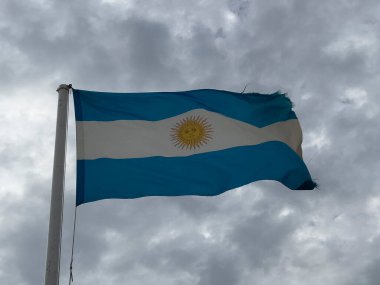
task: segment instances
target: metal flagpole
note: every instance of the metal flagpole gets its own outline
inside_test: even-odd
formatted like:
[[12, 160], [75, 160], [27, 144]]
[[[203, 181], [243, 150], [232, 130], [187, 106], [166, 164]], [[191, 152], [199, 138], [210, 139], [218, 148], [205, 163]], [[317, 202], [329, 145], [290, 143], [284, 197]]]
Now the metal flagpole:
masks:
[[45, 280], [45, 285], [59, 285], [60, 256], [61, 246], [62, 220], [63, 206], [64, 197], [63, 196], [64, 189], [65, 167], [66, 141], [67, 132], [68, 104], [69, 91], [72, 85], [69, 85], [62, 84], [56, 89], [59, 94], [57, 114], [56, 132], [55, 147], [54, 160], [51, 197], [50, 214], [49, 229]]

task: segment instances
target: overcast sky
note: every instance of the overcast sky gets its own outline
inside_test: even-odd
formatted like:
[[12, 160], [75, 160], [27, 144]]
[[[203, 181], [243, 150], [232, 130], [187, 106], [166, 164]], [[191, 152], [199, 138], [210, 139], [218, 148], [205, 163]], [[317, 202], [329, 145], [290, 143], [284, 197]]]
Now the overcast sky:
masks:
[[[163, 0], [159, 1], [115, 0], [48, 1], [44, 0], [0, 0], [0, 285], [38, 285], [44, 283], [57, 99], [56, 87], [62, 83], [71, 83], [78, 89], [125, 92], [142, 91], [169, 91], [206, 88], [222, 89], [240, 92], [247, 86], [246, 91], [269, 93], [279, 90], [287, 92], [293, 101], [304, 132], [304, 158], [314, 179], [320, 184], [320, 190], [300, 192], [291, 191], [274, 181], [257, 182], [216, 197], [152, 197], [133, 200], [106, 200], [79, 206], [74, 267], [74, 284], [215, 285], [283, 284], [288, 285], [376, 285], [380, 278], [380, 154], [380, 98], [380, 4], [378, 0], [268, 0], [264, 1], [232, 0]], [[75, 195], [75, 134], [72, 101], [70, 109], [62, 253], [61, 284], [68, 284]]]

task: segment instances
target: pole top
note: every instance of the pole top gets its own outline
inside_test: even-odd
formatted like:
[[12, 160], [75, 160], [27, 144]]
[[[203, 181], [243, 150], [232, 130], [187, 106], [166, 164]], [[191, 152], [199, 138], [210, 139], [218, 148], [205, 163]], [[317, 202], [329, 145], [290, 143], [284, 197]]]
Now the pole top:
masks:
[[56, 91], [58, 92], [62, 89], [68, 90], [67, 91], [68, 93], [71, 88], [72, 90], [72, 84], [67, 84], [69, 85], [63, 84], [59, 85], [59, 86]]

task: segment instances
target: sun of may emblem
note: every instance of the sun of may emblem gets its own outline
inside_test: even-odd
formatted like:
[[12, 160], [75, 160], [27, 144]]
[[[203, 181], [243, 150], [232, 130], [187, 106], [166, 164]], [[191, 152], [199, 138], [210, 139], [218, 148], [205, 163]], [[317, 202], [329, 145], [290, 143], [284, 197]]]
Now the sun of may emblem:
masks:
[[208, 143], [212, 138], [212, 126], [208, 123], [206, 119], [199, 116], [190, 116], [183, 119], [176, 123], [174, 127], [171, 130], [171, 140], [176, 147], [183, 149], [190, 149], [190, 150], [198, 148]]

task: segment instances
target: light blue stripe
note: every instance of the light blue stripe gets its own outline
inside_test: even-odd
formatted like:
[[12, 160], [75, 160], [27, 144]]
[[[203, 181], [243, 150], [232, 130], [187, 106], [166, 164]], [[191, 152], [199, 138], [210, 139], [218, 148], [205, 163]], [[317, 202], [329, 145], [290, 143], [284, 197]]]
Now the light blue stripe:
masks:
[[77, 205], [98, 200], [112, 198], [135, 198], [147, 196], [168, 196], [197, 195], [208, 196], [217, 195], [231, 189], [259, 180], [277, 180], [291, 189], [297, 189], [302, 185], [306, 185], [306, 189], [314, 189], [314, 184], [304, 163], [300, 157], [286, 145], [280, 142], [268, 142], [259, 145], [239, 147], [218, 151], [194, 155], [186, 157], [155, 157], [132, 159], [111, 159], [79, 160], [77, 164], [78, 173], [77, 182]]
[[203, 109], [221, 114], [256, 126], [261, 127], [280, 121], [284, 121], [296, 118], [295, 114], [292, 110], [292, 103], [284, 94], [276, 93], [268, 95], [264, 94], [252, 93], [245, 94], [209, 89], [197, 90], [181, 92], [162, 92], [140, 93], [112, 93], [74, 90], [75, 115], [77, 121], [102, 121], [125, 120], [142, 120], [155, 121], [175, 116], [194, 109]]

